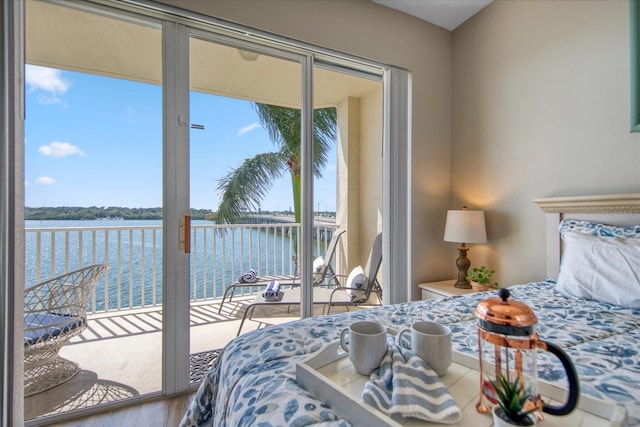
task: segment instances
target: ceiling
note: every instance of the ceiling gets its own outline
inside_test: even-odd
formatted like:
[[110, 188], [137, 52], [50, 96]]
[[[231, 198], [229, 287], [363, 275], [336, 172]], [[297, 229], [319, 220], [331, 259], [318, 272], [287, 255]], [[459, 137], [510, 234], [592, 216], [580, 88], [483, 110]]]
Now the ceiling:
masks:
[[[162, 33], [160, 28], [112, 18], [108, 15], [94, 14], [78, 8], [48, 2], [30, 1], [26, 3], [26, 46], [25, 55], [27, 64], [160, 85], [162, 81]], [[296, 108], [300, 108], [301, 97], [300, 64], [264, 54], [256, 54], [193, 37], [190, 40], [190, 89], [197, 92]], [[382, 93], [382, 82], [318, 67], [314, 67], [314, 108], [333, 106], [350, 97], [364, 98], [371, 94]]]
[[493, 0], [371, 0], [377, 3], [409, 14], [431, 23], [452, 31], [457, 27], [490, 3]]

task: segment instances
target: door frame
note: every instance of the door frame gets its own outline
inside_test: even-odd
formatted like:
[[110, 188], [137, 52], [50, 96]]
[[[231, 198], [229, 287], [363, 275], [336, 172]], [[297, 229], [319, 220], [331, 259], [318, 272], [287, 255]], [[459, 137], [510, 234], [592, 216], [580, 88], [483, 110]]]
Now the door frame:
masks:
[[190, 214], [189, 207], [189, 91], [189, 59], [188, 30], [184, 25], [171, 22], [164, 22], [162, 38], [163, 42], [163, 271], [162, 394], [172, 395], [189, 389], [189, 360], [190, 336], [189, 332], [190, 312], [189, 290], [190, 278], [190, 258], [188, 248], [184, 248], [180, 241], [184, 232], [180, 226], [182, 219]]
[[2, 382], [0, 389], [0, 426], [22, 425], [24, 420], [23, 377], [23, 322], [24, 300], [24, 138], [24, 3], [11, 1], [0, 4], [0, 26], [2, 45], [2, 61], [0, 65], [0, 93], [2, 105], [0, 117], [0, 129], [2, 129], [0, 140], [0, 170], [2, 174], [0, 181], [0, 344], [0, 378]]

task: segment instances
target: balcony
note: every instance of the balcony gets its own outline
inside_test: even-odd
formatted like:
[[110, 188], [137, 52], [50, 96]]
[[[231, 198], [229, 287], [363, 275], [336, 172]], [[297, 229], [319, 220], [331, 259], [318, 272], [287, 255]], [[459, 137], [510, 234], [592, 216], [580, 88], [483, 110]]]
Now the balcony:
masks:
[[[107, 275], [101, 279], [89, 303], [88, 330], [61, 349], [61, 356], [79, 363], [82, 371], [66, 383], [25, 399], [25, 420], [90, 407], [158, 391], [161, 385], [162, 299], [162, 225], [120, 225], [120, 220], [114, 225], [79, 227], [43, 227], [26, 229], [27, 253], [27, 276], [30, 284], [84, 265], [107, 262], [111, 267]], [[194, 224], [191, 234], [191, 266], [190, 343], [192, 382], [197, 383], [215, 355], [211, 350], [223, 348], [236, 335], [244, 307], [253, 299], [252, 292], [238, 293], [217, 313], [224, 288], [248, 268], [257, 268], [260, 275], [289, 274], [296, 268], [290, 256], [298, 224], [276, 222], [272, 224], [217, 225]], [[290, 321], [300, 316], [297, 308], [269, 307], [256, 312], [255, 318], [243, 326], [243, 332], [268, 325]], [[323, 254], [336, 226], [333, 222], [315, 224], [315, 253]]]

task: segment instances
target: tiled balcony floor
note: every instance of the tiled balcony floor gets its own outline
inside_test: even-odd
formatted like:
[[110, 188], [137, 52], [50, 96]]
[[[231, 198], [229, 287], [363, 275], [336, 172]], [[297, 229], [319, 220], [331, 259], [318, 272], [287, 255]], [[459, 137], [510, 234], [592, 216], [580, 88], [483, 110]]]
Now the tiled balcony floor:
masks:
[[[89, 317], [87, 330], [64, 347], [60, 353], [62, 357], [78, 362], [83, 370], [67, 382], [44, 392], [25, 398], [25, 420], [48, 415], [58, 414], [161, 390], [161, 378], [162, 310], [158, 307], [154, 308], [100, 314]], [[230, 303], [225, 303], [222, 312], [218, 314], [219, 300], [193, 303], [191, 307], [190, 354], [222, 348], [235, 336], [245, 307], [254, 297], [237, 297]], [[267, 325], [287, 322], [299, 318], [298, 307], [273, 307], [257, 307], [252, 321], [245, 322], [243, 333]], [[340, 312], [342, 308], [333, 308], [332, 312]], [[321, 307], [316, 307], [317, 314], [321, 314]]]

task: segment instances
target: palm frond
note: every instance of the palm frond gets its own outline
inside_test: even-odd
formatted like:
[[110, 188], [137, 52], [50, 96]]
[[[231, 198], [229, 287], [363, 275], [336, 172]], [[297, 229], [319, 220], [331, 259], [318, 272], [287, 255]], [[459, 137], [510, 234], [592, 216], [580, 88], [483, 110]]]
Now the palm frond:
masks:
[[[300, 156], [301, 144], [301, 110], [265, 104], [256, 103], [255, 108], [263, 127], [268, 133], [271, 139], [278, 145], [278, 149], [282, 155], [292, 160], [292, 163], [297, 164]], [[314, 169], [314, 175], [318, 178], [322, 177], [322, 173], [328, 161], [328, 154], [336, 141], [337, 123], [337, 111], [335, 107], [314, 109], [314, 143], [313, 147]]]
[[[296, 181], [299, 177], [301, 142], [301, 111], [297, 109], [258, 103], [254, 104], [262, 126], [277, 147], [277, 152], [257, 155], [244, 161], [240, 167], [234, 169], [219, 181], [218, 190], [221, 195], [221, 201], [216, 216], [216, 221], [220, 223], [233, 223], [246, 211], [256, 210], [267, 192], [272, 186], [274, 179], [279, 177], [288, 169], [292, 177], [295, 218], [300, 217], [300, 188]], [[328, 160], [328, 154], [336, 141], [337, 123], [337, 111], [335, 107], [314, 110], [313, 145], [313, 172], [315, 177], [320, 178]]]
[[233, 169], [226, 175], [219, 180], [217, 188], [221, 196], [221, 201], [216, 216], [216, 223], [235, 223], [245, 211], [254, 211], [258, 209], [262, 200], [272, 186], [275, 179], [281, 177], [286, 169], [286, 165], [280, 153], [263, 153], [247, 159], [237, 168]]
[[300, 110], [296, 109], [266, 104], [256, 103], [254, 105], [262, 125], [269, 135], [270, 139], [277, 144], [279, 151], [283, 154], [299, 153], [301, 136], [300, 131]]
[[334, 106], [329, 108], [323, 108], [314, 110], [314, 175], [318, 178], [322, 178], [322, 173], [328, 161], [328, 154], [333, 146], [336, 142], [337, 122], [337, 110]]

